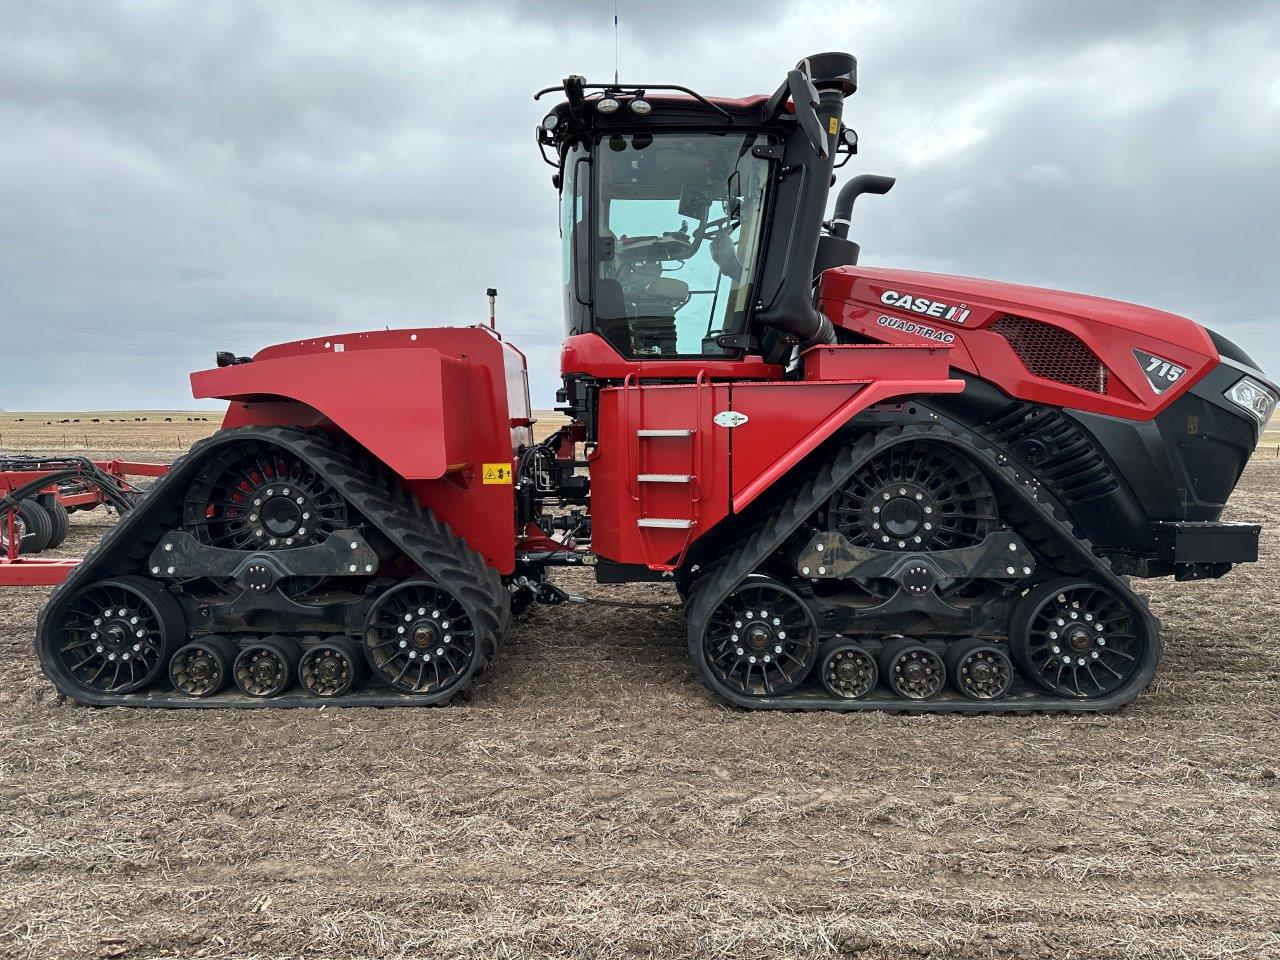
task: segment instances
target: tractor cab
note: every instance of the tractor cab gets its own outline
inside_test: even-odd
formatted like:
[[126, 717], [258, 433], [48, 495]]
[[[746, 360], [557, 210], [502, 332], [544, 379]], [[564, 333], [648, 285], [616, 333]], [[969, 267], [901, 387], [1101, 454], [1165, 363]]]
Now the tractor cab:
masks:
[[[585, 353], [607, 357], [610, 374], [622, 369], [641, 374], [655, 362], [689, 361], [740, 361], [755, 353], [778, 364], [795, 346], [831, 340], [831, 328], [812, 305], [813, 266], [836, 153], [852, 155], [857, 140], [841, 126], [843, 99], [856, 89], [856, 63], [848, 54], [830, 53], [804, 59], [773, 94], [737, 100], [707, 98], [689, 89], [670, 85], [589, 84], [575, 76], [537, 95], [560, 91], [566, 98], [547, 114], [537, 131], [544, 158], [557, 169], [552, 181], [560, 191], [564, 312], [567, 336], [598, 338]], [[691, 363], [685, 376], [694, 378], [697, 368]], [[566, 375], [593, 371], [565, 369]]]

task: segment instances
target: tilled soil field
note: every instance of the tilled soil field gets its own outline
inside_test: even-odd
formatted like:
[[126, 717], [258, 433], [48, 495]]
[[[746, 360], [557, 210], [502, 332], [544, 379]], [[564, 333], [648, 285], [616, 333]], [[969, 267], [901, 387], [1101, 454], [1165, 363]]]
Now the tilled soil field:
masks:
[[[1168, 646], [1156, 684], [1115, 716], [960, 717], [747, 713], [722, 708], [696, 681], [687, 662], [676, 594], [661, 586], [604, 589], [582, 575], [559, 579], [571, 591], [612, 602], [535, 609], [518, 627], [470, 702], [442, 709], [175, 712], [85, 709], [59, 700], [39, 672], [30, 642], [45, 589], [8, 590], [0, 604], [0, 955], [8, 957], [543, 957], [1241, 957], [1280, 956], [1280, 760], [1278, 740], [1280, 536], [1267, 532], [1264, 561], [1215, 583], [1148, 585]], [[1266, 458], [1250, 466], [1230, 516], [1270, 523], [1280, 514], [1280, 463]], [[78, 514], [62, 554], [81, 554], [104, 530], [101, 514]]]

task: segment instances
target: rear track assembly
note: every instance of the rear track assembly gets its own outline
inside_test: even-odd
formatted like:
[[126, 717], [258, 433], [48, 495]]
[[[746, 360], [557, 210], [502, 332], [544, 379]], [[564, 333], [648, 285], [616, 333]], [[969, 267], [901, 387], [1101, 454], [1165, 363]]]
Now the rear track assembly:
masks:
[[[509, 622], [509, 593], [498, 574], [376, 464], [318, 432], [286, 428], [244, 428], [224, 431], [193, 446], [54, 591], [38, 618], [36, 648], [43, 668], [63, 694], [85, 704], [175, 707], [296, 707], [325, 703], [360, 706], [439, 705], [466, 691], [494, 654]], [[302, 595], [338, 577], [344, 588], [336, 599], [308, 605]], [[421, 572], [409, 581], [380, 575], [382, 567], [401, 569], [406, 562]], [[205, 602], [210, 583], [232, 598], [227, 603]], [[394, 606], [401, 623], [389, 626], [377, 618]], [[244, 475], [237, 484], [226, 479], [238, 470]], [[230, 621], [241, 629], [218, 629]]]

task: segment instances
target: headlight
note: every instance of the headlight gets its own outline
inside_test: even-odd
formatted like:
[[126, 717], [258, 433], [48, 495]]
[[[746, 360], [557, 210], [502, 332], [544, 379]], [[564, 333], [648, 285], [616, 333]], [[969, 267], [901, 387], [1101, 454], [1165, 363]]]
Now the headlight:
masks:
[[1246, 376], [1230, 388], [1225, 395], [1228, 399], [1249, 411], [1264, 426], [1272, 415], [1277, 404], [1277, 398], [1270, 390], [1254, 379]]
[[635, 114], [643, 116], [649, 115], [652, 111], [652, 105], [647, 101], [643, 99], [634, 99], [629, 104], [630, 108]]
[[558, 116], [553, 113], [547, 115], [543, 120], [541, 124], [542, 128], [548, 132], [553, 131], [558, 126], [559, 120]]
[[620, 101], [611, 97], [606, 97], [596, 102], [596, 109], [599, 113], [606, 114], [611, 114], [616, 112], [620, 107]]

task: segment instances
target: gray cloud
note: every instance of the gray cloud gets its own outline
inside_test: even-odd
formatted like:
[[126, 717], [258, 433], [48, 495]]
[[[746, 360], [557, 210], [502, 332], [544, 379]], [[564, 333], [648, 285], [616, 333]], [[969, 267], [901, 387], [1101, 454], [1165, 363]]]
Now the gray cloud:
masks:
[[[573, 72], [606, 79], [613, 73], [612, 3], [518, 0], [491, 5], [403, 2], [95, 4], [0, 0], [0, 341], [5, 362], [0, 407], [184, 406], [189, 370], [208, 365], [216, 347], [249, 352], [274, 340], [367, 327], [475, 322], [485, 316], [484, 287], [499, 286], [501, 325], [529, 351], [536, 398], [545, 405], [554, 389], [560, 330], [556, 197], [531, 141], [540, 110], [531, 92]], [[1280, 370], [1272, 276], [1280, 195], [1271, 177], [1280, 137], [1280, 19], [1274, 4], [1170, 2], [1101, 3], [735, 2], [620, 4], [622, 75], [680, 82], [727, 96], [769, 90], [801, 55], [836, 46], [859, 56], [862, 85], [847, 114], [862, 136], [863, 155], [845, 170], [895, 173], [898, 188], [858, 210], [854, 229], [867, 261], [1053, 285], [1143, 302], [1206, 319]]]

